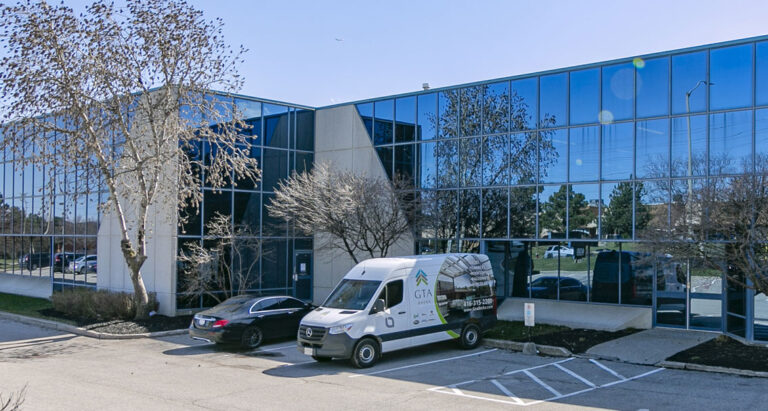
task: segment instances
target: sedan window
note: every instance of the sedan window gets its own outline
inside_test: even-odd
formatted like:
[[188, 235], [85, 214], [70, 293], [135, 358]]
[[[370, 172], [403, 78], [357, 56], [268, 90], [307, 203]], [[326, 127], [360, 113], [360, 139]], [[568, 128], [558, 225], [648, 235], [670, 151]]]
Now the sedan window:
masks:
[[259, 304], [260, 306], [259, 311], [270, 310], [274, 310], [279, 308], [279, 299], [275, 298], [271, 298], [269, 299], [262, 300]]
[[282, 308], [287, 309], [304, 308], [305, 304], [302, 302], [293, 298], [286, 298], [280, 303], [279, 307]]

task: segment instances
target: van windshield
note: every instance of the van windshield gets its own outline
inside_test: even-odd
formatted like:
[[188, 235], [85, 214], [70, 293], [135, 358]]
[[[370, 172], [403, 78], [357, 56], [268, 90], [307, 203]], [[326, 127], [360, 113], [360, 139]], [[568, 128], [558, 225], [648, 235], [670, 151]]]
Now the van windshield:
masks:
[[344, 279], [327, 299], [322, 307], [352, 310], [361, 310], [365, 308], [381, 283], [380, 281], [358, 280], [354, 280]]

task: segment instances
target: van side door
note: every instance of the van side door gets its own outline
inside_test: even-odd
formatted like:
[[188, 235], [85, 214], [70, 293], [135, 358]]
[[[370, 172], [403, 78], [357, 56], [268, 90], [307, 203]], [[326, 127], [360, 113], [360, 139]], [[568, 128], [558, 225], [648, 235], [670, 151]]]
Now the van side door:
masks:
[[409, 308], [409, 300], [405, 294], [405, 278], [399, 278], [390, 280], [384, 284], [377, 298], [385, 300], [385, 310], [371, 315], [375, 326], [376, 333], [382, 341], [382, 352], [387, 352], [407, 347], [410, 345]]

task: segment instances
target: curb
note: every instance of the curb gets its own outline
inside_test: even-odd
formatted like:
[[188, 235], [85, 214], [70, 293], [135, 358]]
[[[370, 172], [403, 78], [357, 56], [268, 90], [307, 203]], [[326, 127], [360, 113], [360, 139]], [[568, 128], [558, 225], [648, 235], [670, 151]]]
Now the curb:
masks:
[[[522, 352], [527, 343], [503, 340], [485, 338], [482, 343], [486, 346], [508, 350]], [[542, 345], [535, 344], [535, 346], [539, 353], [549, 356], [558, 357], [570, 357], [574, 355], [567, 349], [561, 347]]]
[[698, 364], [669, 361], [661, 361], [655, 365], [666, 368], [676, 369], [697, 371], [721, 373], [751, 377], [768, 378], [768, 372], [738, 369], [715, 366], [710, 366]]
[[116, 334], [96, 332], [79, 327], [54, 321], [41, 319], [0, 311], [0, 319], [5, 319], [54, 330], [62, 331], [82, 336], [99, 339], [112, 340], [134, 339], [145, 338], [152, 338], [168, 336], [180, 335], [188, 333], [188, 329], [184, 329], [165, 331], [134, 334]]

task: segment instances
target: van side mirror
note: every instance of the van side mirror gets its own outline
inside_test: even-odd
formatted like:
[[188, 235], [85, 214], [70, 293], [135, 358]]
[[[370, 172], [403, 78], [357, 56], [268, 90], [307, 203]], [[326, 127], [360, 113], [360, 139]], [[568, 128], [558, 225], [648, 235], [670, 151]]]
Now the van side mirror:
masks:
[[381, 312], [385, 310], [385, 303], [384, 299], [377, 299], [374, 303], [374, 304], [369, 314], [375, 314], [379, 312]]

